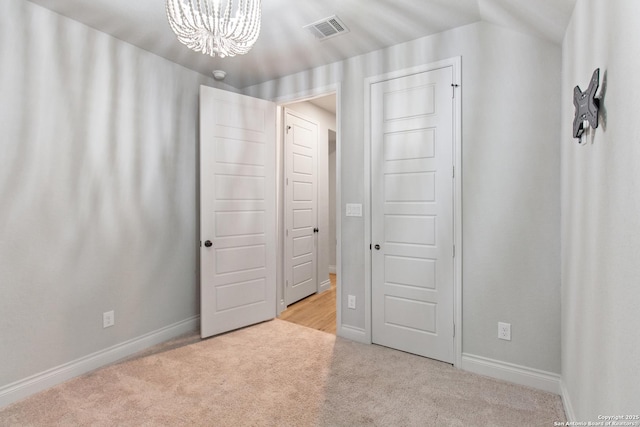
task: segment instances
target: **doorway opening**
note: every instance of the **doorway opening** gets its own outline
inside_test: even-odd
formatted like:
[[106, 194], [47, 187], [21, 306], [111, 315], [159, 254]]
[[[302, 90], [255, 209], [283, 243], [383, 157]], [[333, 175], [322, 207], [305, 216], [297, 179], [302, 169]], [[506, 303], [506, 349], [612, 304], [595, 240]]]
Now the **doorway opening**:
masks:
[[332, 93], [281, 104], [279, 109], [278, 168], [279, 179], [278, 212], [279, 243], [278, 256], [278, 301], [277, 314], [280, 319], [335, 334], [337, 321], [337, 302], [336, 297], [339, 293], [339, 189], [337, 101], [336, 93]]

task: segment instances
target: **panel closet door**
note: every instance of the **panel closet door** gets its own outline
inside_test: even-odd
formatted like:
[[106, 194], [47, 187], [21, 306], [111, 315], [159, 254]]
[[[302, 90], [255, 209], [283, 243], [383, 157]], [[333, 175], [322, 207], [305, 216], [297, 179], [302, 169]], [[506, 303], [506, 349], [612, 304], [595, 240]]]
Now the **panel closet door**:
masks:
[[453, 288], [454, 284], [453, 241], [453, 130], [452, 66], [376, 83], [371, 86], [372, 190], [372, 339], [375, 343], [451, 363], [453, 362]]

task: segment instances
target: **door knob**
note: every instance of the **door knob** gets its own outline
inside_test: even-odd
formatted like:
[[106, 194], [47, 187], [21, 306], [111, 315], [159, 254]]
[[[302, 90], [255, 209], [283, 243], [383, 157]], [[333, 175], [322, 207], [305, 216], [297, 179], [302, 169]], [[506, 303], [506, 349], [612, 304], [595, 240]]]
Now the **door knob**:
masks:
[[204, 246], [208, 248], [213, 246], [212, 242], [209, 240], [207, 240], [204, 242]]
[[318, 228], [314, 228], [313, 231], [314, 233], [318, 233], [319, 231], [319, 229]]
[[380, 250], [380, 246], [381, 245], [377, 244], [373, 247], [377, 250]]

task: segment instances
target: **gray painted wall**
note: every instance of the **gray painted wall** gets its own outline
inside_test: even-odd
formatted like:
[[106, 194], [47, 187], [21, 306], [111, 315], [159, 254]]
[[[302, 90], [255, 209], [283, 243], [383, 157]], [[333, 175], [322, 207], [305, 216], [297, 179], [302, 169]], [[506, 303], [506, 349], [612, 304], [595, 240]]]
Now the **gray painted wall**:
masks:
[[[341, 82], [342, 140], [341, 186], [342, 196], [342, 291], [342, 324], [363, 329], [365, 325], [364, 305], [359, 303], [358, 310], [346, 309], [346, 294], [356, 295], [358, 301], [364, 301], [364, 224], [362, 218], [344, 217], [344, 204], [364, 202], [364, 78], [371, 76], [462, 55], [463, 137], [463, 319], [463, 352], [557, 373], [560, 372], [560, 185], [559, 137], [561, 54], [559, 46], [486, 23], [477, 23], [245, 89], [245, 94], [271, 99]], [[512, 323], [512, 342], [497, 340], [497, 321]]]
[[[196, 268], [196, 163], [198, 96], [199, 85], [214, 82], [205, 77], [23, 0], [0, 1], [0, 135], [0, 387], [199, 314]], [[116, 326], [102, 329], [102, 312], [115, 309]]]
[[[638, 102], [640, 95], [640, 58], [637, 53], [640, 49], [640, 3], [636, 0], [578, 0], [563, 45], [562, 127], [562, 376], [565, 403], [576, 421], [597, 421], [598, 415], [632, 415], [640, 412], [640, 219], [640, 129], [637, 124]], [[595, 67], [601, 70], [601, 91], [604, 95], [604, 112], [598, 129], [588, 131], [585, 145], [579, 145], [572, 137], [573, 106], [572, 94], [575, 84], [585, 90]]]

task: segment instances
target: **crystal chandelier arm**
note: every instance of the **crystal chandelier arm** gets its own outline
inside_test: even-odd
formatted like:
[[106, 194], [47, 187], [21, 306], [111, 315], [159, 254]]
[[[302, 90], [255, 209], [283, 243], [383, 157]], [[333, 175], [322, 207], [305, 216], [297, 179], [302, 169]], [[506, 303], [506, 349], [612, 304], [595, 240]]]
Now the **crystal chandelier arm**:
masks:
[[[233, 0], [227, 0], [224, 17], [223, 18], [221, 22], [222, 27], [220, 33], [222, 35], [228, 36], [230, 32], [229, 31], [229, 27], [232, 26], [233, 22], [231, 16], [231, 14], [233, 6]], [[220, 1], [222, 0], [217, 0]]]
[[213, 5], [207, 1], [198, 0], [199, 2], [199, 10], [202, 11], [200, 14], [205, 16], [202, 16], [203, 23], [203, 27], [208, 31], [212, 33], [215, 31], [215, 23], [217, 19], [216, 17], [219, 12], [216, 7], [218, 3], [214, 1]]
[[172, 29], [176, 34], [180, 40], [180, 41], [184, 43], [183, 38], [189, 38], [197, 29], [195, 22], [187, 17], [189, 16], [193, 17], [193, 7], [190, 1], [188, 3], [188, 14], [185, 14], [184, 7], [186, 6], [179, 0], [167, 0], [166, 4], [168, 16], [176, 16], [177, 13], [178, 20], [173, 19], [169, 19], [169, 22]]
[[260, 6], [259, 2], [240, 0], [239, 13], [242, 17], [241, 21], [242, 25], [238, 25], [235, 29], [233, 37], [239, 43], [253, 45], [257, 39], [260, 29]]
[[[203, 28], [206, 33], [213, 34], [216, 32], [216, 24], [218, 20], [219, 10], [219, 2], [214, 0], [213, 4], [208, 0], [198, 0], [199, 4], [199, 14], [203, 22], [200, 32]], [[205, 53], [212, 55], [215, 44], [211, 37], [200, 37], [204, 45], [201, 49], [195, 49]]]
[[250, 40], [253, 36], [253, 30], [252, 26], [253, 22], [253, 7], [255, 3], [244, 1], [246, 0], [240, 0], [238, 11], [238, 18], [236, 22], [236, 27], [234, 30], [234, 37], [237, 41], [246, 42]]

